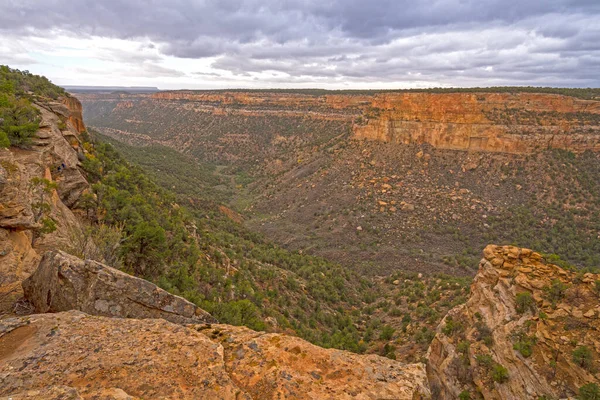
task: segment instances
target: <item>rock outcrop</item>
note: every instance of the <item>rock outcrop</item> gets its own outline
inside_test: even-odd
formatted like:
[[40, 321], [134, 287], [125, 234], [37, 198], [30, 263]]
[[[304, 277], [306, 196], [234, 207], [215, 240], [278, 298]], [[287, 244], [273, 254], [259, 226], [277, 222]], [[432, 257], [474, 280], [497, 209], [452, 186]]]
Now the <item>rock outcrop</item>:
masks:
[[[25, 149], [0, 149], [0, 313], [8, 311], [16, 299], [22, 295], [20, 282], [32, 273], [37, 266], [40, 256], [32, 247], [32, 232], [40, 226], [35, 219], [32, 204], [40, 200], [33, 198], [31, 187], [32, 178], [45, 178], [57, 184], [57, 190], [50, 195], [47, 201], [50, 207], [50, 217], [57, 222], [57, 230], [38, 240], [38, 246], [44, 247], [49, 243], [54, 248], [68, 243], [73, 234], [79, 231], [79, 223], [70, 208], [77, 203], [80, 197], [90, 186], [80, 170], [80, 155], [84, 153], [80, 143], [78, 127], [68, 121], [79, 121], [81, 117], [81, 107], [79, 101], [73, 98], [66, 98], [64, 102], [40, 102], [35, 104], [40, 113], [40, 127], [33, 140], [31, 148]], [[81, 121], [79, 128], [84, 127]]]
[[[541, 255], [530, 250], [509, 246], [489, 246], [485, 248], [479, 271], [472, 284], [470, 297], [467, 303], [451, 310], [441, 323], [428, 352], [428, 374], [434, 398], [455, 399], [463, 392], [482, 395], [484, 399], [517, 399], [564, 398], [575, 395], [583, 384], [600, 381], [596, 360], [600, 351], [600, 316], [598, 276], [590, 273], [582, 274], [568, 271], [545, 261]], [[577, 351], [588, 354], [584, 361], [576, 355]]]
[[150, 320], [121, 319], [91, 316], [75, 311], [65, 313], [36, 315], [0, 321], [0, 395], [16, 399], [32, 398], [113, 399], [396, 399], [412, 400], [429, 398], [423, 365], [405, 365], [379, 356], [362, 356], [343, 351], [322, 349], [297, 338], [284, 335], [259, 333], [248, 329], [221, 325], [190, 325], [186, 327], [158, 319]]
[[35, 311], [39, 313], [79, 310], [90, 314], [126, 318], [161, 318], [176, 323], [195, 323], [204, 322], [211, 323], [218, 322], [212, 316], [192, 303], [178, 296], [173, 295], [147, 281], [130, 275], [92, 260], [85, 261], [60, 251], [53, 251], [45, 254], [34, 274], [23, 282], [25, 298], [35, 307]]
[[83, 121], [83, 112], [81, 102], [75, 97], [71, 96], [67, 96], [60, 99], [60, 101], [46, 103], [54, 113], [58, 114], [66, 120], [68, 120], [72, 126], [78, 133], [82, 133], [87, 130]]

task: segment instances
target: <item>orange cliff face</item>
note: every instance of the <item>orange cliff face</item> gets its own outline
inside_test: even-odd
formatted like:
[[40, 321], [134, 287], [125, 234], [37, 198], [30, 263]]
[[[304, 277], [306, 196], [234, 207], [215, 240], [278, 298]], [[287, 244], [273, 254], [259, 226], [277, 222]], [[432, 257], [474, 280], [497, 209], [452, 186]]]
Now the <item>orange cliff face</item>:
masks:
[[593, 150], [600, 151], [600, 101], [582, 100], [572, 97], [552, 94], [516, 93], [395, 93], [374, 96], [370, 113], [375, 114], [364, 123], [353, 124], [354, 138], [406, 144], [413, 143], [428, 143], [438, 148], [449, 149], [515, 153], [527, 153], [548, 148], [560, 148], [576, 151]]
[[68, 115], [68, 119], [72, 124], [75, 129], [80, 133], [87, 131], [85, 125], [83, 121], [83, 116], [82, 105], [80, 101], [76, 98], [72, 96], [62, 98], [62, 103], [66, 106], [69, 112]]
[[175, 108], [180, 107], [217, 115], [242, 114], [249, 116], [275, 115], [281, 117], [290, 116], [316, 119], [346, 121], [352, 125], [353, 138], [404, 144], [415, 143], [420, 144], [427, 143], [439, 148], [446, 149], [515, 153], [528, 153], [549, 148], [562, 148], [578, 152], [588, 150], [600, 151], [600, 101], [579, 99], [574, 97], [555, 94], [519, 93], [448, 93], [412, 92], [362, 93], [358, 94], [338, 93], [313, 94], [304, 92], [266, 91], [193, 91], [183, 90], [150, 94], [79, 95], [84, 103], [110, 102], [113, 113], [148, 102]]

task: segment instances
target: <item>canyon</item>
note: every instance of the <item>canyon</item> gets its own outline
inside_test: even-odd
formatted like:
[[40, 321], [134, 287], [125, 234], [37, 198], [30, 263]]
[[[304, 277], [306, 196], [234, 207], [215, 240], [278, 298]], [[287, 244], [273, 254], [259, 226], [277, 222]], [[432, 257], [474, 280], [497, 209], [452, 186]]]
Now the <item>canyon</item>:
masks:
[[78, 95], [87, 106], [89, 117], [92, 121], [99, 112], [98, 108], [108, 113], [137, 106], [145, 102], [156, 102], [173, 107], [175, 102], [184, 109], [221, 115], [265, 116], [269, 115], [343, 121], [350, 125], [353, 138], [407, 144], [430, 144], [436, 148], [526, 154], [545, 149], [558, 148], [575, 151], [600, 150], [600, 102], [552, 93], [447, 93], [423, 92], [355, 94], [306, 94], [302, 92], [236, 91], [209, 92], [176, 91], [150, 94], [99, 94], [83, 93]]
[[[489, 242], [513, 243], [520, 234], [518, 245], [545, 249], [579, 265], [598, 265], [599, 261], [567, 250], [570, 241], [557, 241], [547, 233], [550, 226], [585, 242], [584, 249], [600, 248], [591, 217], [596, 211], [596, 192], [588, 178], [597, 176], [600, 103], [595, 95], [585, 95], [574, 89], [549, 91], [533, 88], [500, 88], [495, 90], [344, 92], [311, 90], [217, 91], [175, 91], [150, 94], [79, 93], [89, 125], [118, 147], [128, 144], [130, 153], [147, 165], [154, 164], [148, 171], [166, 170], [166, 165], [143, 155], [152, 150], [159, 158], [166, 148], [177, 151], [168, 157], [181, 157], [181, 164], [193, 162], [219, 182], [201, 192], [219, 195], [219, 200], [244, 216], [245, 226], [292, 250], [301, 250], [343, 263], [368, 274], [387, 273], [397, 268], [415, 272], [426, 271], [473, 275], [479, 249]], [[503, 226], [515, 214], [527, 214], [528, 226], [517, 227]], [[172, 170], [170, 180], [182, 175]], [[579, 222], [587, 227], [575, 228]]]
[[[135, 147], [87, 130], [79, 101], [67, 95], [61, 98], [31, 97], [39, 115], [39, 129], [28, 146], [0, 148], [0, 397], [15, 399], [126, 399], [149, 398], [336, 399], [340, 398], [457, 399], [570, 398], [600, 391], [598, 325], [600, 314], [600, 275], [596, 270], [598, 170], [597, 153], [548, 149], [532, 154], [490, 151], [459, 152], [426, 144], [354, 140], [352, 128], [334, 106], [304, 125], [295, 124], [304, 119], [248, 114], [242, 126], [236, 113], [210, 111], [212, 125], [203, 131], [214, 135], [206, 139], [190, 128], [198, 120], [181, 118], [201, 112], [188, 105], [171, 106], [120, 102], [118, 109], [100, 101], [86, 107], [110, 111], [93, 120], [104, 134], [112, 133]], [[299, 251], [287, 251], [246, 230], [239, 222], [269, 230], [276, 224], [300, 225], [312, 241], [328, 242], [323, 251], [365, 260], [373, 252], [390, 264], [367, 264], [372, 275], [357, 273], [352, 262], [337, 264], [302, 253], [316, 250], [301, 244]], [[178, 176], [206, 176], [215, 182], [191, 182], [202, 190], [168, 192], [154, 185], [141, 169], [124, 161], [115, 149], [144, 162], [150, 172], [178, 191]], [[556, 246], [572, 263], [555, 254], [541, 254], [521, 246], [476, 244], [493, 237], [513, 237], [520, 241], [530, 240], [532, 231], [543, 247]], [[254, 203], [236, 212], [203, 191], [231, 190], [234, 196], [255, 194]], [[215, 142], [231, 146], [210, 159], [230, 164], [197, 171], [207, 160], [197, 146]], [[164, 142], [168, 147], [152, 147], [141, 134]], [[39, 210], [56, 224], [45, 231]], [[461, 242], [476, 249], [452, 254]], [[129, 138], [115, 129], [138, 127]], [[521, 214], [509, 215], [519, 202], [532, 208], [516, 208]], [[456, 257], [451, 262], [435, 258], [449, 253]], [[129, 113], [129, 121], [115, 119], [116, 113]], [[378, 243], [364, 249], [359, 246], [376, 238]], [[170, 137], [177, 129], [188, 141]], [[546, 212], [532, 221], [529, 211]], [[434, 272], [440, 267], [456, 276]], [[262, 149], [259, 159], [251, 146]]]

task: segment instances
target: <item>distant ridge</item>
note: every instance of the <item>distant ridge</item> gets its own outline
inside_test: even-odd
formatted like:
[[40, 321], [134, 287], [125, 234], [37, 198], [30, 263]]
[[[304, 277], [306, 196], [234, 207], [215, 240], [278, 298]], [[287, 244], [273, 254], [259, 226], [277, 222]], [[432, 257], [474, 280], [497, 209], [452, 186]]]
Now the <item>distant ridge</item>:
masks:
[[68, 85], [64, 85], [64, 89], [72, 93], [92, 92], [103, 93], [121, 92], [134, 93], [139, 93], [156, 92], [161, 91], [156, 87], [134, 86], [127, 87], [125, 86], [86, 86]]

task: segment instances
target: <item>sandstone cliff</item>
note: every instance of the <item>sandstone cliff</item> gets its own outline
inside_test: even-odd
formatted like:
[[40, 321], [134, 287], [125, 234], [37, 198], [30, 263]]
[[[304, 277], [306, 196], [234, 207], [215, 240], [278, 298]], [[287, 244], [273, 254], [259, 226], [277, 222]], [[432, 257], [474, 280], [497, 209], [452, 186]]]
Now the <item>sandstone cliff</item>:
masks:
[[[466, 304], [451, 310], [441, 323], [428, 352], [428, 374], [434, 398], [457, 399], [460, 393], [468, 392], [474, 399], [477, 393], [486, 399], [519, 399], [564, 398], [575, 395], [580, 387], [587, 383], [600, 381], [596, 362], [600, 349], [600, 316], [598, 275], [569, 272], [544, 261], [541, 255], [530, 250], [513, 247], [487, 246], [479, 270], [472, 284], [470, 298]], [[577, 357], [578, 352], [589, 354], [585, 360]]]
[[78, 221], [70, 209], [89, 186], [79, 168], [83, 151], [79, 137], [80, 129], [85, 129], [81, 117], [81, 106], [78, 100], [71, 98], [62, 102], [41, 102], [34, 105], [39, 109], [41, 118], [40, 127], [30, 149], [0, 149], [0, 313], [5, 312], [21, 294], [20, 282], [35, 270], [40, 257], [39, 251], [32, 248], [32, 236], [35, 229], [39, 227], [39, 221], [35, 220], [32, 205], [38, 201], [33, 198], [31, 183], [33, 178], [45, 178], [57, 184], [57, 189], [50, 194], [48, 202], [50, 208], [49, 215], [57, 222], [57, 230], [38, 240], [37, 247], [42, 251], [47, 248], [54, 248], [68, 242], [71, 235], [79, 229]]
[[552, 94], [462, 93], [440, 94], [408, 93], [376, 96], [372, 104], [378, 114], [363, 125], [354, 125], [355, 137], [397, 143], [428, 143], [438, 148], [449, 149], [517, 153], [529, 153], [550, 148], [561, 148], [575, 151], [600, 150], [600, 102]]
[[[220, 91], [175, 91], [134, 95], [78, 94], [93, 119], [102, 113], [105, 120], [111, 113], [152, 104], [156, 107], [174, 109], [180, 108], [217, 115], [271, 116], [344, 121], [351, 125], [354, 138], [405, 144], [412, 143], [420, 144], [427, 143], [439, 148], [446, 149], [512, 153], [530, 153], [550, 148], [561, 148], [575, 151], [600, 150], [600, 101], [580, 99], [565, 95], [545, 93], [492, 93], [376, 92], [361, 94], [309, 94], [300, 92]], [[125, 130], [122, 134], [135, 134], [140, 132]]]

